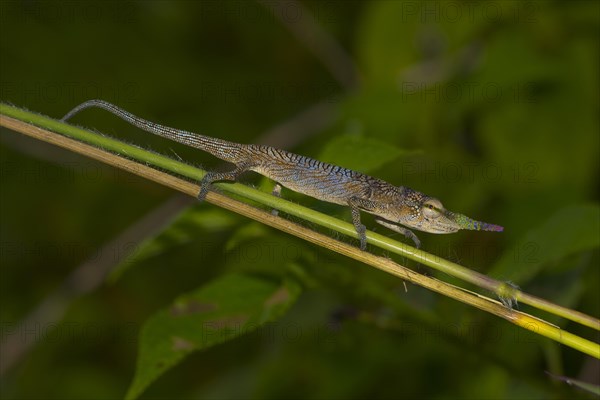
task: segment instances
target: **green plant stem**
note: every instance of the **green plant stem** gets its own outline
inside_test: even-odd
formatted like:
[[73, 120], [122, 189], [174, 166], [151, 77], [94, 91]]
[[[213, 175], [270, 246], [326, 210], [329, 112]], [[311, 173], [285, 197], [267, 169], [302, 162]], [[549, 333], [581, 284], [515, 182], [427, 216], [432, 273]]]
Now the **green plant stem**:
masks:
[[[367, 231], [367, 240], [372, 245], [415, 261], [493, 292], [501, 298], [511, 298], [539, 309], [595, 329], [600, 331], [600, 320], [574, 310], [569, 309], [525, 293], [503, 282], [496, 280], [457, 264], [376, 233]], [[0, 104], [0, 114], [8, 116], [38, 126], [97, 147], [196, 181], [200, 181], [206, 172], [200, 169], [172, 159], [108, 137], [69, 125], [60, 121], [4, 104]], [[219, 187], [222, 191], [249, 199], [270, 209], [274, 209], [357, 239], [357, 234], [352, 224], [238, 183], [220, 183]]]

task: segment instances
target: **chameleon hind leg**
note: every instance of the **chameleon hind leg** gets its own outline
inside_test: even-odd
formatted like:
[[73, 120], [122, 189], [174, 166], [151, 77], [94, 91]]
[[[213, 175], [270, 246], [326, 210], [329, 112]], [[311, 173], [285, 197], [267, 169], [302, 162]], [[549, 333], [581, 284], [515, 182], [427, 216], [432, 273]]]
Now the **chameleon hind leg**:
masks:
[[212, 183], [218, 181], [236, 181], [239, 176], [243, 173], [249, 170], [249, 166], [245, 164], [238, 164], [234, 170], [226, 172], [217, 172], [211, 171], [207, 172], [200, 182], [200, 190], [197, 197], [199, 201], [204, 201], [206, 197], [212, 186]]

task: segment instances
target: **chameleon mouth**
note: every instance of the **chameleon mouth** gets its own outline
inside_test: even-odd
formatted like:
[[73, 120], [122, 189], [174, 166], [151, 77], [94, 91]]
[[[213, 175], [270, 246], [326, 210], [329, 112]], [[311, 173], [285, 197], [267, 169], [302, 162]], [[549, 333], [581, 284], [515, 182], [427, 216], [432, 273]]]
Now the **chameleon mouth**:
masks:
[[446, 212], [446, 217], [454, 222], [455, 224], [459, 226], [459, 229], [471, 230], [484, 231], [492, 231], [501, 232], [505, 229], [501, 226], [497, 225], [479, 221], [469, 218], [461, 214], [457, 214], [449, 212]]
[[455, 214], [445, 210], [440, 210], [438, 214], [432, 217], [425, 217], [418, 225], [420, 226], [412, 226], [415, 228], [426, 232], [440, 234], [447, 234], [451, 233], [456, 232], [463, 228], [460, 224], [455, 221]]
[[[431, 233], [442, 234], [447, 234], [456, 232], [460, 230], [494, 231], [499, 232], [505, 230], [502, 226], [474, 220], [464, 215], [445, 210], [438, 210], [438, 214], [430, 217], [425, 216], [422, 220], [415, 224], [407, 224], [412, 228]], [[406, 223], [400, 221], [401, 225]]]

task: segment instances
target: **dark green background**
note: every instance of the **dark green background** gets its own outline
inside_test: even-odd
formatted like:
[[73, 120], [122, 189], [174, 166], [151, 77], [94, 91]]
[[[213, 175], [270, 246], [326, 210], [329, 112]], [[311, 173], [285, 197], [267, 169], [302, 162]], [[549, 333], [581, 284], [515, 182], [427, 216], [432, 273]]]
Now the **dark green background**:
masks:
[[[401, 148], [400, 156], [368, 172], [395, 184], [408, 186], [440, 198], [448, 208], [507, 228], [503, 234], [463, 232], [448, 236], [420, 234], [424, 249], [500, 279], [512, 280], [529, 292], [598, 317], [600, 310], [597, 244], [577, 246], [595, 234], [598, 222], [579, 210], [597, 210], [599, 167], [599, 3], [592, 1], [539, 2], [337, 1], [287, 3], [277, 12], [251, 1], [46, 2], [0, 1], [0, 100], [57, 118], [85, 99], [102, 98], [156, 122], [245, 143], [256, 142], [262, 134], [320, 102], [326, 104], [326, 124], [310, 135], [309, 124], [279, 137], [298, 154], [346, 158], [345, 166], [359, 168], [378, 164], [363, 147], [331, 145], [340, 141], [371, 139]], [[134, 373], [138, 331], [146, 319], [179, 294], [198, 287], [227, 272], [246, 271], [274, 276], [290, 270], [303, 276], [306, 290], [289, 313], [272, 327], [193, 355], [151, 386], [144, 396], [200, 398], [558, 398], [590, 397], [550, 379], [544, 371], [598, 383], [599, 362], [520, 329], [477, 310], [415, 287], [361, 265], [338, 257], [208, 205], [195, 205], [192, 215], [164, 234], [154, 254], [133, 263], [118, 281], [71, 300], [56, 330], [44, 324], [15, 332], [13, 326], [64, 283], [67, 276], [106, 243], [175, 194], [171, 191], [54, 147], [3, 129], [1, 139], [1, 203], [0, 316], [3, 336], [36, 336], [41, 340], [0, 378], [0, 394], [6, 398], [113, 398], [123, 396]], [[73, 122], [207, 168], [221, 165], [214, 158], [138, 131], [102, 110], [86, 110]], [[312, 26], [300, 23], [310, 15], [326, 36], [347, 51], [355, 66], [334, 55], [318, 55], [294, 31], [313, 35]], [[286, 196], [325, 212], [349, 218], [345, 210], [286, 192]], [[548, 256], [548, 246], [560, 242], [563, 222], [573, 250]], [[324, 61], [328, 57], [346, 72], [356, 69], [350, 80], [339, 82]], [[593, 331], [554, 319], [560, 326], [594, 340]], [[261, 186], [263, 181], [249, 175], [246, 181]], [[391, 234], [366, 219], [370, 228]], [[407, 262], [424, 274], [432, 272]]]

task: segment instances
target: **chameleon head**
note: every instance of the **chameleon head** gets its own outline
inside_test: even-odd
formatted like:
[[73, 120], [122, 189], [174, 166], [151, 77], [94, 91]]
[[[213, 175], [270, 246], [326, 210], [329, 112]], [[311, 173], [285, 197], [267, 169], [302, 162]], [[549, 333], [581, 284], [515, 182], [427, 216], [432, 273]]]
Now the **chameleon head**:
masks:
[[431, 233], [443, 234], [448, 233], [452, 233], [462, 229], [471, 230], [496, 231], [503, 231], [503, 227], [471, 219], [461, 214], [451, 212], [445, 209], [441, 202], [438, 199], [430, 197], [416, 191], [412, 191], [409, 196], [409, 204], [405, 203], [403, 208], [407, 211], [402, 215], [398, 223], [408, 227]]

